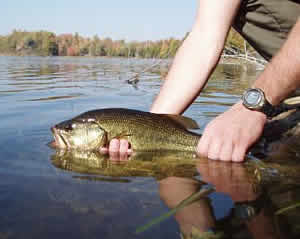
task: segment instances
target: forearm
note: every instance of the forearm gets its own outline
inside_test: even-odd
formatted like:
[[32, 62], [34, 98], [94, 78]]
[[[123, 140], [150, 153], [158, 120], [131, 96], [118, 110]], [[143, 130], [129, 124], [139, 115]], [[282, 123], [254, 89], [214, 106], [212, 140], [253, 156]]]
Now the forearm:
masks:
[[165, 113], [180, 114], [189, 106], [198, 95], [204, 86], [209, 76], [215, 67], [218, 61], [222, 46], [218, 46], [216, 42], [208, 39], [197, 29], [190, 33], [178, 51], [174, 60], [172, 66], [162, 87], [159, 94], [152, 105], [151, 111], [157, 113]]
[[213, 0], [200, 0], [199, 7], [195, 23], [191, 32], [178, 51], [167, 77], [157, 97], [152, 106], [151, 111], [155, 113], [167, 113], [180, 114], [188, 107], [199, 94], [205, 85], [209, 77], [213, 71], [218, 61], [225, 43], [226, 37], [241, 0], [229, 0], [225, 1]]
[[290, 33], [287, 40], [276, 56], [272, 60], [267, 66], [263, 73], [259, 77], [255, 82], [253, 86], [262, 89], [265, 93], [267, 98], [272, 104], [276, 105], [278, 104], [300, 86], [300, 44], [299, 46], [300, 38], [300, 19], [298, 21]]

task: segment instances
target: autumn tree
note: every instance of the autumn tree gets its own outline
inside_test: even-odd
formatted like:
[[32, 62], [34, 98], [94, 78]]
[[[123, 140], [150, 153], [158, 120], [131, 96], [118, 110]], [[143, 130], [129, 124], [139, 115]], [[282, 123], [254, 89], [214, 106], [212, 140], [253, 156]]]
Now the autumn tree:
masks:
[[[91, 38], [86, 38], [79, 35], [79, 33], [71, 34], [62, 34], [58, 36], [51, 32], [44, 31], [30, 32], [14, 30], [11, 34], [4, 36], [0, 36], [0, 53], [22, 55], [41, 55], [80, 56], [91, 56], [130, 57], [153, 58], [165, 58], [174, 57], [183, 40], [187, 37], [189, 33], [186, 33], [182, 39], [171, 38], [157, 41], [152, 41], [136, 42], [138, 41], [127, 42], [124, 40], [116, 40], [114, 41], [109, 37], [102, 39], [97, 35], [95, 35]], [[244, 46], [250, 47], [239, 34], [233, 30], [231, 30], [228, 36], [225, 49], [233, 50], [239, 53], [244, 52]]]

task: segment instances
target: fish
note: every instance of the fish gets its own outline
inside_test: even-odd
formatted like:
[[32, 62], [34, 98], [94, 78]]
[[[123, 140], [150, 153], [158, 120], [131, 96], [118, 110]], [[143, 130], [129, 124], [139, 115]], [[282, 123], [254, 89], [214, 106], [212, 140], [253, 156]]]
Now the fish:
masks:
[[157, 114], [138, 110], [122, 108], [103, 108], [89, 111], [81, 114], [69, 120], [64, 121], [50, 128], [55, 139], [52, 145], [57, 148], [70, 150], [74, 149], [79, 150], [98, 150], [102, 147], [106, 147], [113, 138], [128, 140], [130, 146], [133, 151], [149, 152], [153, 151], [164, 150], [187, 151], [196, 152], [196, 147], [201, 135], [191, 131], [188, 129], [198, 129], [199, 127], [195, 121], [185, 116], [165, 114]]

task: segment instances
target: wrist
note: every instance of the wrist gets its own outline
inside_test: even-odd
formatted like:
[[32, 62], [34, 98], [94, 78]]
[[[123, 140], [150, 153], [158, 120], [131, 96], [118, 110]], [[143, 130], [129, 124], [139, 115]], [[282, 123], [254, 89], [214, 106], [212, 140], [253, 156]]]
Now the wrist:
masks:
[[242, 101], [240, 101], [236, 103], [233, 107], [233, 109], [234, 109], [238, 111], [242, 112], [248, 115], [250, 116], [248, 117], [253, 117], [257, 118], [257, 119], [265, 122], [267, 121], [267, 117], [263, 112], [257, 111], [252, 110], [247, 108], [244, 106]]
[[[273, 89], [273, 91], [270, 89], [262, 85], [256, 84], [255, 84], [250, 88], [256, 88], [261, 89], [264, 93], [266, 99], [271, 105], [275, 106], [279, 104], [281, 102], [281, 98], [277, 95], [276, 96]], [[265, 77], [264, 80], [266, 81]]]

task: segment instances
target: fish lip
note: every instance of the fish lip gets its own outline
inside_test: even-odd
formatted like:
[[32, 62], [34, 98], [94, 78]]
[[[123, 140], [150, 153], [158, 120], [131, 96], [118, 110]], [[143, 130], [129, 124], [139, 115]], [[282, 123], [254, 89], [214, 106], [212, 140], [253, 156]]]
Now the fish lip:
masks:
[[53, 140], [46, 144], [47, 146], [53, 149], [56, 149], [57, 147], [56, 141], [54, 140]]
[[54, 137], [54, 141], [55, 143], [51, 145], [54, 145], [59, 148], [65, 148], [69, 147], [69, 145], [62, 135], [60, 134], [60, 130], [58, 129], [55, 126], [51, 127], [51, 129], [52, 132]]

